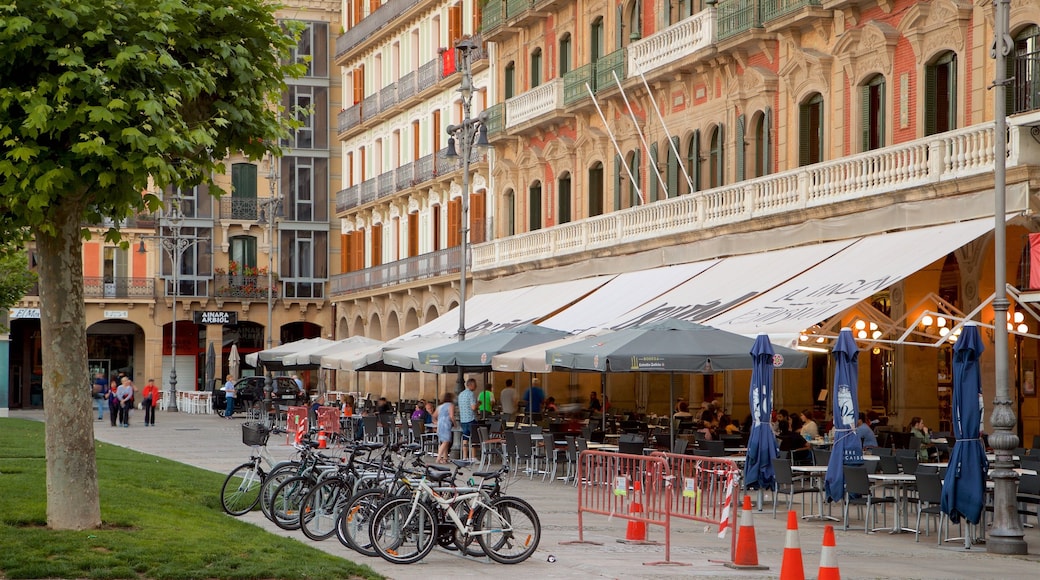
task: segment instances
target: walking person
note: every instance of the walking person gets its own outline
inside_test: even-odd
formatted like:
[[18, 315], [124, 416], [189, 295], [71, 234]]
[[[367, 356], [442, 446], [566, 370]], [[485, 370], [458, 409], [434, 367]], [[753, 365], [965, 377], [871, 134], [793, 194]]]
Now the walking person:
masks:
[[154, 426], [155, 422], [155, 409], [158, 404], [159, 394], [159, 389], [155, 383], [155, 379], [149, 379], [142, 392], [143, 401], [142, 405], [145, 415], [145, 426]]
[[471, 378], [465, 382], [465, 387], [458, 396], [459, 418], [461, 425], [461, 436], [462, 446], [460, 452], [460, 458], [464, 460], [469, 459], [472, 454], [471, 444], [471, 432], [472, 426], [476, 418], [476, 411], [478, 408], [477, 400], [475, 395], [476, 383], [475, 379]]
[[129, 428], [129, 415], [134, 403], [134, 394], [135, 390], [131, 380], [127, 376], [122, 376], [122, 383], [116, 391], [116, 397], [119, 403], [119, 421], [121, 427]]
[[108, 391], [108, 382], [104, 377], [104, 373], [97, 373], [91, 387], [92, 396], [98, 415], [97, 420], [100, 421], [104, 419], [104, 411], [108, 401], [107, 393]]
[[119, 413], [119, 401], [116, 394], [118, 389], [118, 383], [115, 378], [109, 382], [106, 398], [109, 409], [111, 425], [113, 427], [117, 427], [117, 420]]
[[226, 382], [222, 390], [225, 393], [226, 405], [224, 416], [227, 419], [232, 419], [236, 400], [236, 390], [233, 375], [228, 374], [226, 378]]
[[454, 413], [454, 394], [448, 390], [442, 397], [442, 403], [436, 410], [434, 417], [437, 427], [437, 432], [439, 443], [437, 459], [437, 463], [447, 463], [449, 458], [450, 449], [452, 444], [453, 428], [455, 424]]

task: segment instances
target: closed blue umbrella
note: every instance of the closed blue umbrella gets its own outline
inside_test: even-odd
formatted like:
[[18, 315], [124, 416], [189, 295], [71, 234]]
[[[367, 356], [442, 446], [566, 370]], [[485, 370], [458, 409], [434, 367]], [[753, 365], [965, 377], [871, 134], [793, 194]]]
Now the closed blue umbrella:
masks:
[[833, 406], [834, 440], [825, 478], [825, 489], [827, 501], [841, 501], [844, 496], [845, 483], [843, 465], [862, 465], [862, 443], [855, 431], [858, 414], [858, 349], [850, 328], [842, 328], [832, 352], [835, 362], [835, 372], [832, 396]]
[[769, 489], [773, 487], [775, 479], [772, 461], [777, 455], [777, 446], [770, 422], [773, 403], [774, 348], [765, 334], [758, 335], [750, 352], [754, 360], [749, 395], [753, 425], [750, 431], [745, 468], [745, 480], [747, 488]]
[[953, 374], [952, 425], [955, 438], [943, 487], [940, 507], [942, 512], [948, 514], [950, 521], [957, 523], [962, 516], [973, 525], [979, 523], [983, 509], [985, 493], [985, 475], [988, 470], [988, 463], [980, 436], [980, 428], [982, 417], [981, 382], [979, 359], [984, 349], [977, 326], [973, 323], [967, 323], [953, 348]]

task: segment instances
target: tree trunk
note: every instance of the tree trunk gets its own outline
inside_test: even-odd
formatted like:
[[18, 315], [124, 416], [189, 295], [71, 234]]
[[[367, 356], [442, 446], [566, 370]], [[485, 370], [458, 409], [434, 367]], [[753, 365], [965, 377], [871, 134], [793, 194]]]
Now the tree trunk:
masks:
[[94, 424], [88, 363], [83, 285], [81, 222], [82, 208], [74, 201], [52, 211], [54, 234], [34, 231], [40, 258], [38, 271], [41, 302], [41, 325], [43, 373], [42, 379], [45, 405], [47, 474], [47, 523], [51, 529], [78, 530], [97, 528], [101, 523], [94, 439]]

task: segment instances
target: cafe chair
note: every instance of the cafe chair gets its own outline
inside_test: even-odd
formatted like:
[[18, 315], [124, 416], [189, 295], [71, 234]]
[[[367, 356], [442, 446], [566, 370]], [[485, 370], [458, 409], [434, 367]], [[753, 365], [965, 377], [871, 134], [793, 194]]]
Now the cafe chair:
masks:
[[644, 443], [642, 436], [633, 434], [623, 434], [619, 440], [619, 453], [623, 454], [638, 455], [643, 455]]
[[1019, 487], [1016, 500], [1019, 505], [1018, 511], [1022, 519], [1023, 525], [1027, 525], [1028, 520], [1031, 515], [1037, 522], [1040, 527], [1040, 474], [1033, 475], [1029, 474], [1022, 474], [1020, 477]]
[[362, 417], [362, 424], [365, 442], [372, 443], [376, 443], [381, 442], [379, 427], [379, 417], [372, 415]]
[[721, 457], [725, 455], [725, 443], [720, 440], [699, 440], [697, 443], [697, 450], [695, 451], [695, 455], [710, 457]]
[[516, 444], [516, 459], [517, 471], [520, 471], [519, 467], [522, 462], [527, 466], [522, 470], [529, 475], [529, 479], [533, 477], [538, 470], [538, 457], [535, 453], [532, 439], [530, 433], [520, 432], [515, 432], [514, 436]]
[[[941, 511], [940, 506], [942, 491], [942, 481], [937, 473], [920, 472], [915, 475], [918, 495], [918, 505], [915, 535], [915, 541], [919, 541], [919, 537], [921, 530], [921, 522], [922, 516], [933, 516], [938, 518], [937, 531], [937, 544], [942, 545], [942, 531], [944, 522], [948, 525], [947, 515]], [[925, 533], [928, 534], [928, 519], [925, 523]], [[949, 534], [947, 529], [947, 537]]]
[[876, 509], [879, 504], [882, 508], [882, 514], [885, 522], [887, 522], [887, 513], [885, 509], [886, 504], [896, 504], [896, 498], [891, 496], [881, 496], [875, 494], [876, 488], [870, 482], [867, 470], [862, 466], [856, 466], [844, 465], [843, 470], [845, 481], [845, 499], [843, 509], [844, 530], [848, 530], [848, 513], [850, 505], [866, 506], [866, 513], [864, 519], [864, 532], [875, 531], [870, 525], [876, 522]]
[[794, 496], [801, 496], [801, 503], [802, 513], [805, 514], [805, 494], [818, 493], [818, 489], [810, 484], [804, 479], [794, 477], [790, 460], [774, 458], [772, 464], [775, 474], [773, 492], [773, 516], [776, 520], [778, 494], [788, 495], [787, 510], [791, 510]]
[[686, 453], [687, 447], [689, 443], [686, 439], [680, 439], [675, 440], [671, 451], [673, 454], [682, 455]]
[[831, 451], [826, 449], [813, 448], [812, 451], [813, 460], [813, 464], [817, 466], [827, 466], [829, 462]]
[[480, 458], [481, 456], [480, 470], [487, 469], [490, 465], [492, 458], [497, 456], [504, 465], [506, 463], [504, 447], [505, 443], [505, 438], [492, 436], [489, 427], [478, 427], [477, 429], [480, 447]]

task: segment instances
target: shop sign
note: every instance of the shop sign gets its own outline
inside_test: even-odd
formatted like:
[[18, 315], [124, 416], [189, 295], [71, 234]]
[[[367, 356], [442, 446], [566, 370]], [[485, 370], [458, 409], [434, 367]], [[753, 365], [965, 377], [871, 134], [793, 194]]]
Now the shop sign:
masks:
[[104, 318], [128, 318], [129, 314], [128, 310], [105, 310], [103, 313]]
[[237, 312], [219, 311], [196, 311], [194, 314], [194, 320], [195, 324], [208, 325], [235, 325], [238, 323], [237, 316]]
[[41, 312], [39, 308], [12, 308], [10, 319], [41, 319]]

